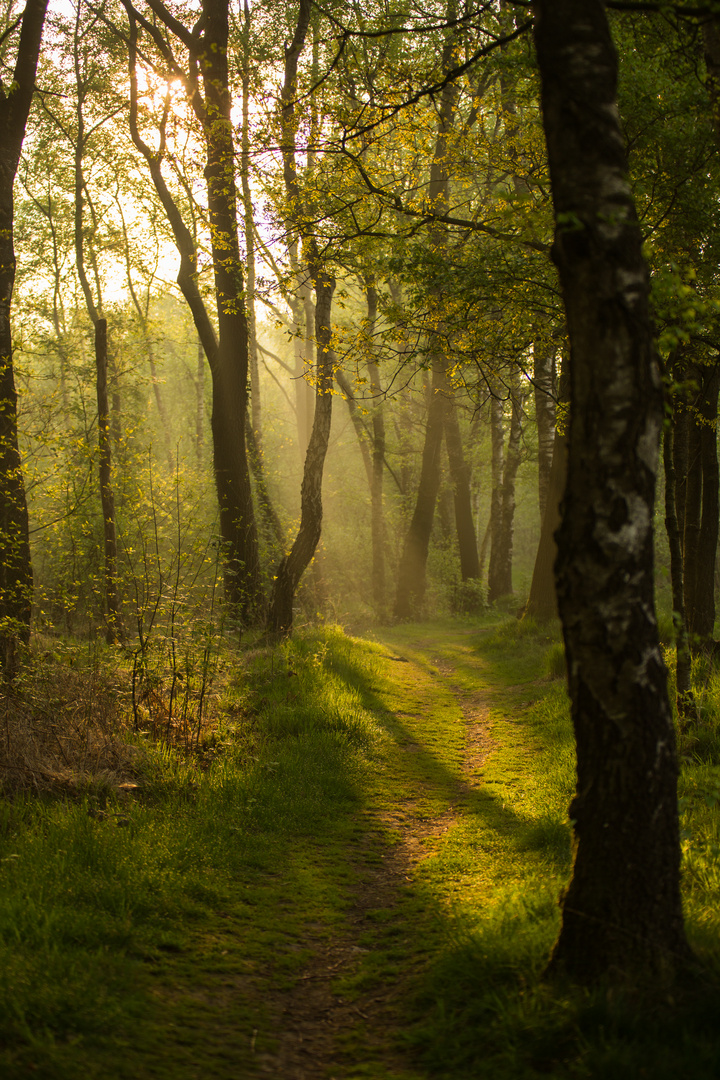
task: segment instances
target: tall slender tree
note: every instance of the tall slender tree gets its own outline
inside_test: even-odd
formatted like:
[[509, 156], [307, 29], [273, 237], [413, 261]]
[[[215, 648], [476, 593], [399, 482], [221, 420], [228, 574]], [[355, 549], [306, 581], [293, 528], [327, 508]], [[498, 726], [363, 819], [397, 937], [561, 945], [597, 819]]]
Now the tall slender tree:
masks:
[[[313, 558], [321, 535], [323, 510], [322, 487], [325, 460], [329, 443], [332, 415], [332, 389], [335, 360], [332, 348], [332, 302], [336, 284], [334, 276], [326, 267], [311, 227], [300, 188], [296, 142], [297, 122], [296, 105], [299, 59], [305, 45], [313, 7], [311, 0], [300, 0], [295, 30], [291, 43], [285, 47], [284, 79], [280, 99], [281, 144], [285, 190], [290, 209], [288, 216], [294, 236], [301, 237], [308, 277], [315, 290], [314, 320], [316, 360], [314, 417], [305, 456], [301, 491], [301, 515], [299, 528], [291, 548], [278, 567], [269, 604], [268, 629], [273, 634], [287, 634], [292, 628], [294, 595], [301, 578]], [[306, 319], [306, 335], [310, 319], [309, 310]]]
[[15, 272], [13, 188], [35, 86], [36, 73], [48, 0], [27, 0], [23, 13], [6, 31], [6, 36], [20, 29], [11, 86], [0, 80], [0, 659], [7, 678], [15, 673], [18, 661], [18, 646], [29, 642], [33, 581], [30, 551], [27, 505], [18, 440], [17, 417], [17, 397], [14, 375], [11, 318], [11, 309]]

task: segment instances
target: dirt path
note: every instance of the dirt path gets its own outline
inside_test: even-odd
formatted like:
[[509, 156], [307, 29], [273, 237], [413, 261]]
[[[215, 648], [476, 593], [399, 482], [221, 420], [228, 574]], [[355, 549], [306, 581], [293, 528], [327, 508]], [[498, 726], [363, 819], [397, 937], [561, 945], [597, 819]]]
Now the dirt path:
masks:
[[[469, 694], [453, 683], [455, 669], [447, 654], [438, 657], [420, 640], [413, 640], [411, 630], [404, 641], [387, 643], [390, 679], [401, 686], [407, 703], [406, 710], [393, 715], [401, 723], [402, 736], [393, 738], [397, 760], [423, 754], [425, 747], [413, 736], [413, 724], [439, 693], [447, 697], [448, 687], [464, 721], [459, 767], [443, 794], [447, 807], [429, 817], [420, 806], [435, 795], [431, 779], [408, 773], [392, 804], [367, 809], [368, 828], [361, 843], [347, 856], [356, 880], [344, 931], [329, 939], [310, 933], [298, 946], [312, 951], [312, 958], [292, 989], [278, 996], [273, 1003], [280, 1013], [275, 1052], [256, 1056], [261, 1074], [284, 1080], [341, 1080], [356, 1075], [353, 1059], [382, 1061], [383, 1075], [408, 1077], [418, 1076], [387, 1039], [398, 1027], [399, 1007], [416, 972], [404, 969], [394, 981], [374, 986], [371, 991], [349, 1001], [335, 991], [337, 979], [356, 974], [368, 949], [361, 943], [371, 941], [378, 929], [374, 915], [381, 910], [391, 920], [405, 892], [411, 888], [418, 865], [436, 852], [440, 840], [456, 823], [466, 796], [480, 785], [483, 764], [493, 749], [488, 732], [488, 693], [484, 688]], [[454, 647], [463, 649], [460, 630]], [[388, 846], [388, 832], [395, 840]]]

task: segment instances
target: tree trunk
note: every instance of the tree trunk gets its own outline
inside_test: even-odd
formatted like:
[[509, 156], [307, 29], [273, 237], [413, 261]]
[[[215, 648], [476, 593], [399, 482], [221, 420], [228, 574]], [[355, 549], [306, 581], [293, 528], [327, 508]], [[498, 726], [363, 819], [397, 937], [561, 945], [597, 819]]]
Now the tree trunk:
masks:
[[14, 377], [11, 323], [11, 306], [15, 275], [13, 187], [35, 84], [35, 76], [47, 4], [47, 0], [27, 0], [23, 15], [11, 93], [4, 90], [0, 98], [0, 658], [6, 678], [11, 678], [17, 671], [19, 646], [27, 646], [30, 634], [33, 580], [30, 552], [27, 505], [17, 432], [17, 396]]
[[[556, 424], [553, 446], [553, 455], [549, 478], [545, 511], [541, 523], [541, 533], [533, 573], [530, 591], [524, 615], [534, 618], [541, 623], [558, 617], [557, 596], [555, 582], [555, 562], [557, 554], [556, 532], [561, 522], [561, 502], [566, 488], [568, 440], [563, 424]], [[569, 359], [565, 357], [562, 364], [558, 387], [558, 400], [566, 406], [569, 399]]]
[[653, 508], [663, 404], [660, 371], [654, 351], [648, 308], [649, 278], [641, 251], [642, 238], [627, 177], [627, 160], [617, 112], [617, 61], [602, 0], [537, 0], [535, 34], [542, 89], [542, 105], [556, 224], [553, 254], [559, 270], [571, 344], [571, 403], [567, 489], [558, 539], [557, 588], [564, 633], [577, 752], [577, 789], [571, 808], [575, 845], [572, 879], [563, 897], [561, 929], [550, 967], [584, 983], [600, 978], [668, 983], [690, 955], [684, 932], [679, 882], [680, 857], [675, 739], [654, 609], [653, 582]]
[[198, 467], [202, 467], [204, 463], [205, 423], [205, 357], [202, 342], [198, 337], [197, 348], [197, 354], [196, 373], [194, 381], [195, 391], [195, 448]]
[[492, 603], [502, 595], [501, 565], [502, 555], [501, 547], [502, 537], [504, 451], [504, 402], [494, 394], [490, 402], [491, 452], [491, 486], [490, 523], [490, 554], [488, 572], [488, 602]]
[[383, 499], [383, 488], [386, 441], [384, 410], [384, 398], [378, 365], [373, 356], [372, 350], [377, 314], [377, 293], [374, 285], [369, 283], [366, 288], [367, 308], [368, 353], [367, 366], [373, 400], [371, 417], [372, 425], [371, 529], [372, 561], [372, 591], [375, 613], [382, 618], [385, 613], [385, 529]]
[[117, 547], [114, 496], [112, 482], [112, 468], [107, 381], [108, 360], [107, 345], [107, 320], [99, 317], [95, 323], [96, 384], [98, 413], [99, 477], [104, 533], [104, 553], [105, 595], [107, 608], [106, 623], [106, 640], [109, 645], [123, 637], [117, 582]]
[[426, 586], [426, 566], [436, 502], [440, 481], [440, 466], [446, 399], [440, 391], [444, 378], [444, 371], [439, 360], [434, 367], [430, 393], [420, 478], [413, 516], [406, 536], [398, 569], [398, 578], [394, 613], [396, 618], [407, 619], [418, 616], [421, 612]]
[[[83, 79], [80, 49], [82, 8], [77, 7], [73, 51], [77, 95], [76, 108], [77, 127], [74, 149], [74, 234], [76, 269], [90, 320], [93, 324], [96, 367], [96, 392], [98, 408], [99, 483], [103, 520], [103, 552], [106, 636], [107, 643], [112, 644], [123, 637], [117, 580], [117, 550], [115, 508], [112, 478], [111, 417], [108, 394], [107, 320], [102, 316], [100, 276], [96, 256], [90, 243], [88, 253], [95, 283], [95, 300], [86, 269], [85, 259], [84, 204], [87, 191], [83, 171], [83, 163], [86, 141], [84, 115], [84, 104], [88, 83]], [[119, 434], [115, 430], [115, 446], [119, 441]]]
[[256, 619], [261, 599], [260, 569], [257, 534], [245, 439], [245, 423], [248, 406], [249, 339], [238, 237], [238, 221], [228, 64], [228, 0], [203, 0], [204, 29], [198, 57], [205, 93], [204, 129], [206, 152], [206, 180], [218, 328], [218, 347], [214, 377], [212, 423], [215, 451], [215, 475], [219, 498], [221, 532], [226, 548], [226, 594], [231, 605], [244, 623]]
[[[290, 552], [279, 564], [270, 602], [267, 625], [271, 635], [284, 635], [292, 630], [294, 594], [303, 573], [312, 560], [320, 538], [322, 522], [322, 480], [331, 427], [334, 356], [331, 350], [331, 311], [336, 279], [324, 270], [316, 239], [306, 218], [298, 176], [296, 154], [296, 105], [298, 62], [304, 48], [312, 10], [311, 0], [300, 0], [296, 25], [292, 40], [285, 48], [284, 78], [280, 97], [281, 119], [281, 148], [285, 189], [290, 207], [287, 225], [296, 280], [299, 284], [295, 302], [302, 297], [304, 302], [306, 348], [312, 347], [311, 321], [313, 309], [308, 282], [313, 284], [315, 291], [314, 317], [316, 370], [316, 387], [312, 428], [306, 453], [301, 491], [301, 518], [299, 530]], [[302, 274], [296, 252], [298, 236], [302, 238], [306, 274]], [[300, 423], [302, 408], [298, 400], [298, 418]], [[308, 169], [312, 160], [309, 154]]]
[[240, 166], [246, 258], [246, 303], [249, 345], [250, 402], [251, 406], [251, 429], [254, 434], [254, 446], [250, 452], [260, 460], [262, 453], [262, 421], [258, 356], [256, 329], [255, 292], [256, 267], [255, 262], [255, 237], [252, 193], [250, 179], [250, 28], [251, 13], [248, 0], [243, 1], [243, 59], [242, 82], [242, 126]]
[[[512, 568], [514, 541], [514, 521], [516, 501], [515, 493], [517, 473], [521, 459], [522, 426], [524, 415], [524, 396], [520, 391], [516, 379], [511, 394], [511, 419], [507, 450], [503, 472], [502, 496], [499, 543], [495, 560], [494, 595], [489, 591], [489, 601], [512, 594]], [[491, 550], [491, 566], [493, 561], [493, 555]]]
[[536, 557], [530, 591], [524, 615], [531, 617], [540, 622], [548, 621], [558, 616], [557, 598], [554, 567], [557, 554], [556, 532], [561, 522], [561, 501], [565, 490], [567, 477], [567, 436], [563, 433], [557, 430], [555, 434], [552, 465], [549, 479], [545, 512], [542, 519], [541, 534]]
[[279, 516], [276, 511], [267, 486], [267, 480], [265, 475], [263, 455], [256, 438], [256, 433], [253, 429], [251, 417], [246, 414], [246, 441], [248, 457], [255, 484], [258, 504], [267, 540], [276, 550], [283, 552], [285, 548], [285, 534]]
[[681, 537], [678, 522], [675, 497], [676, 485], [673, 446], [673, 420], [664, 432], [663, 453], [665, 476], [665, 523], [669, 546], [673, 612], [676, 648], [676, 697], [678, 716], [682, 723], [696, 719], [696, 711], [690, 682], [691, 668], [691, 657], [685, 609]]
[[555, 387], [555, 350], [539, 340], [534, 346], [533, 375], [533, 384], [538, 443], [538, 487], [540, 518], [542, 522], [545, 513], [555, 442], [555, 420], [556, 416]]
[[[415, 508], [400, 560], [395, 605], [395, 618], [412, 618], [421, 612], [426, 588], [426, 566], [433, 519], [440, 480], [440, 457], [448, 400], [447, 360], [443, 353], [445, 345], [442, 322], [443, 289], [433, 286], [430, 296], [437, 312], [437, 330], [431, 341], [432, 382], [419, 486]], [[441, 92], [433, 159], [431, 163], [428, 190], [429, 203], [439, 215], [449, 210], [449, 186], [450, 178], [448, 141], [454, 125], [457, 86], [449, 79]], [[455, 31], [452, 27], [456, 14], [455, 0], [448, 0], [446, 11], [449, 28], [445, 35], [441, 67], [443, 73], [450, 70], [457, 45]], [[430, 230], [430, 242], [437, 255], [444, 255], [447, 245], [446, 229], [436, 222]]]
[[700, 448], [700, 434], [698, 426], [686, 408], [685, 412], [686, 446], [686, 471], [684, 481], [683, 526], [683, 570], [685, 605], [689, 631], [692, 636], [697, 593], [697, 580], [700, 537], [702, 522], [702, 462]]
[[[220, 515], [220, 528], [224, 549], [224, 581], [227, 601], [242, 624], [256, 621], [261, 602], [259, 551], [245, 436], [248, 405], [249, 343], [238, 235], [237, 191], [235, 186], [233, 128], [231, 119], [227, 49], [228, 37], [228, 0], [203, 0], [202, 33], [190, 33], [159, 4], [155, 13], [189, 50], [191, 74], [187, 80], [188, 99], [202, 127], [205, 141], [205, 166], [218, 329], [217, 336], [198, 287], [196, 242], [167, 186], [162, 171], [162, 153], [153, 152], [142, 138], [138, 126], [137, 79], [137, 18], [129, 0], [122, 0], [129, 17], [130, 127], [132, 140], [144, 157], [172, 231], [181, 260], [177, 281], [189, 306], [210, 367], [213, 388], [211, 428], [213, 439], [213, 463]], [[197, 78], [197, 69], [201, 73], [204, 99]]]
[[700, 451], [703, 481], [702, 514], [702, 525], [698, 553], [699, 564], [696, 585], [695, 609], [693, 615], [693, 632], [705, 640], [712, 638], [715, 624], [715, 595], [714, 572], [717, 557], [719, 513], [719, 486], [717, 436], [717, 408], [719, 371], [715, 369], [708, 373], [711, 386], [706, 387], [705, 396], [708, 411], [700, 431]]
[[692, 410], [685, 410], [688, 442], [684, 513], [683, 568], [688, 631], [692, 639], [699, 643], [712, 637], [715, 619], [714, 574], [718, 540], [718, 470], [716, 425], [720, 370], [695, 364], [688, 370], [697, 389], [693, 397]]
[[457, 405], [450, 397], [447, 402], [444, 419], [445, 438], [454, 500], [455, 519], [460, 559], [461, 577], [463, 581], [478, 579], [480, 574], [477, 543], [473, 515], [470, 485], [471, 470], [465, 459], [462, 442]]
[[312, 559], [320, 537], [322, 522], [322, 484], [324, 465], [330, 434], [332, 409], [332, 388], [334, 359], [331, 349], [331, 307], [335, 281], [320, 271], [317, 275], [315, 311], [317, 352], [317, 383], [314, 422], [306, 456], [301, 492], [301, 520], [299, 530], [290, 552], [281, 562], [278, 568], [270, 601], [267, 626], [271, 635], [287, 635], [292, 629], [294, 595], [302, 575]]

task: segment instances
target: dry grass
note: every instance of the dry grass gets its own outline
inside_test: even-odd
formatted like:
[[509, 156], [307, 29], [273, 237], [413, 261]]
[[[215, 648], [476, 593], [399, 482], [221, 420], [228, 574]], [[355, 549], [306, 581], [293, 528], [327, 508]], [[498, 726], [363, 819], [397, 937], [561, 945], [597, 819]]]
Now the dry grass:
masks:
[[107, 668], [75, 667], [46, 656], [39, 660], [12, 685], [0, 689], [0, 791], [7, 794], [20, 790], [60, 789], [70, 792], [93, 786], [120, 788], [133, 780], [139, 749], [127, 741], [131, 728], [126, 704], [118, 687], [122, 685], [123, 675]]

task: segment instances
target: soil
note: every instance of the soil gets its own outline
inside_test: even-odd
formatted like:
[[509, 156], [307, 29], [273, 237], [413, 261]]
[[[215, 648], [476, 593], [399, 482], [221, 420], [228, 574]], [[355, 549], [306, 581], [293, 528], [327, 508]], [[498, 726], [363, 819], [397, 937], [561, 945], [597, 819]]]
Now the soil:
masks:
[[[348, 1000], [334, 992], [335, 981], [356, 971], [365, 951], [358, 943], [378, 929], [371, 915], [381, 909], [391, 913], [412, 881], [417, 864], [434, 853], [433, 840], [439, 838], [458, 821], [457, 804], [481, 783], [481, 768], [494, 747], [488, 733], [488, 704], [484, 693], [468, 696], [455, 692], [466, 722], [463, 770], [457, 784], [457, 797], [447, 811], [431, 819], [415, 813], [417, 798], [402, 798], [392, 809], [375, 816], [375, 828], [368, 831], [352, 862], [356, 875], [353, 905], [348, 915], [346, 932], [329, 940], [311, 934], [298, 945], [313, 952], [311, 959], [293, 987], [277, 997], [270, 1005], [280, 1014], [274, 1052], [255, 1055], [260, 1075], [285, 1080], [341, 1080], [354, 1075], [351, 1051], [342, 1044], [361, 1040], [365, 1061], [374, 1055], [391, 1075], [415, 1076], [411, 1064], [396, 1047], [388, 1046], [385, 1033], [398, 1029], [397, 1015], [413, 971], [405, 971], [400, 982], [375, 987], [368, 995]], [[452, 669], [442, 660], [432, 664], [440, 677], [452, 675]], [[387, 829], [399, 839], [390, 847], [381, 837]], [[421, 748], [406, 737], [403, 749], [409, 754]]]

